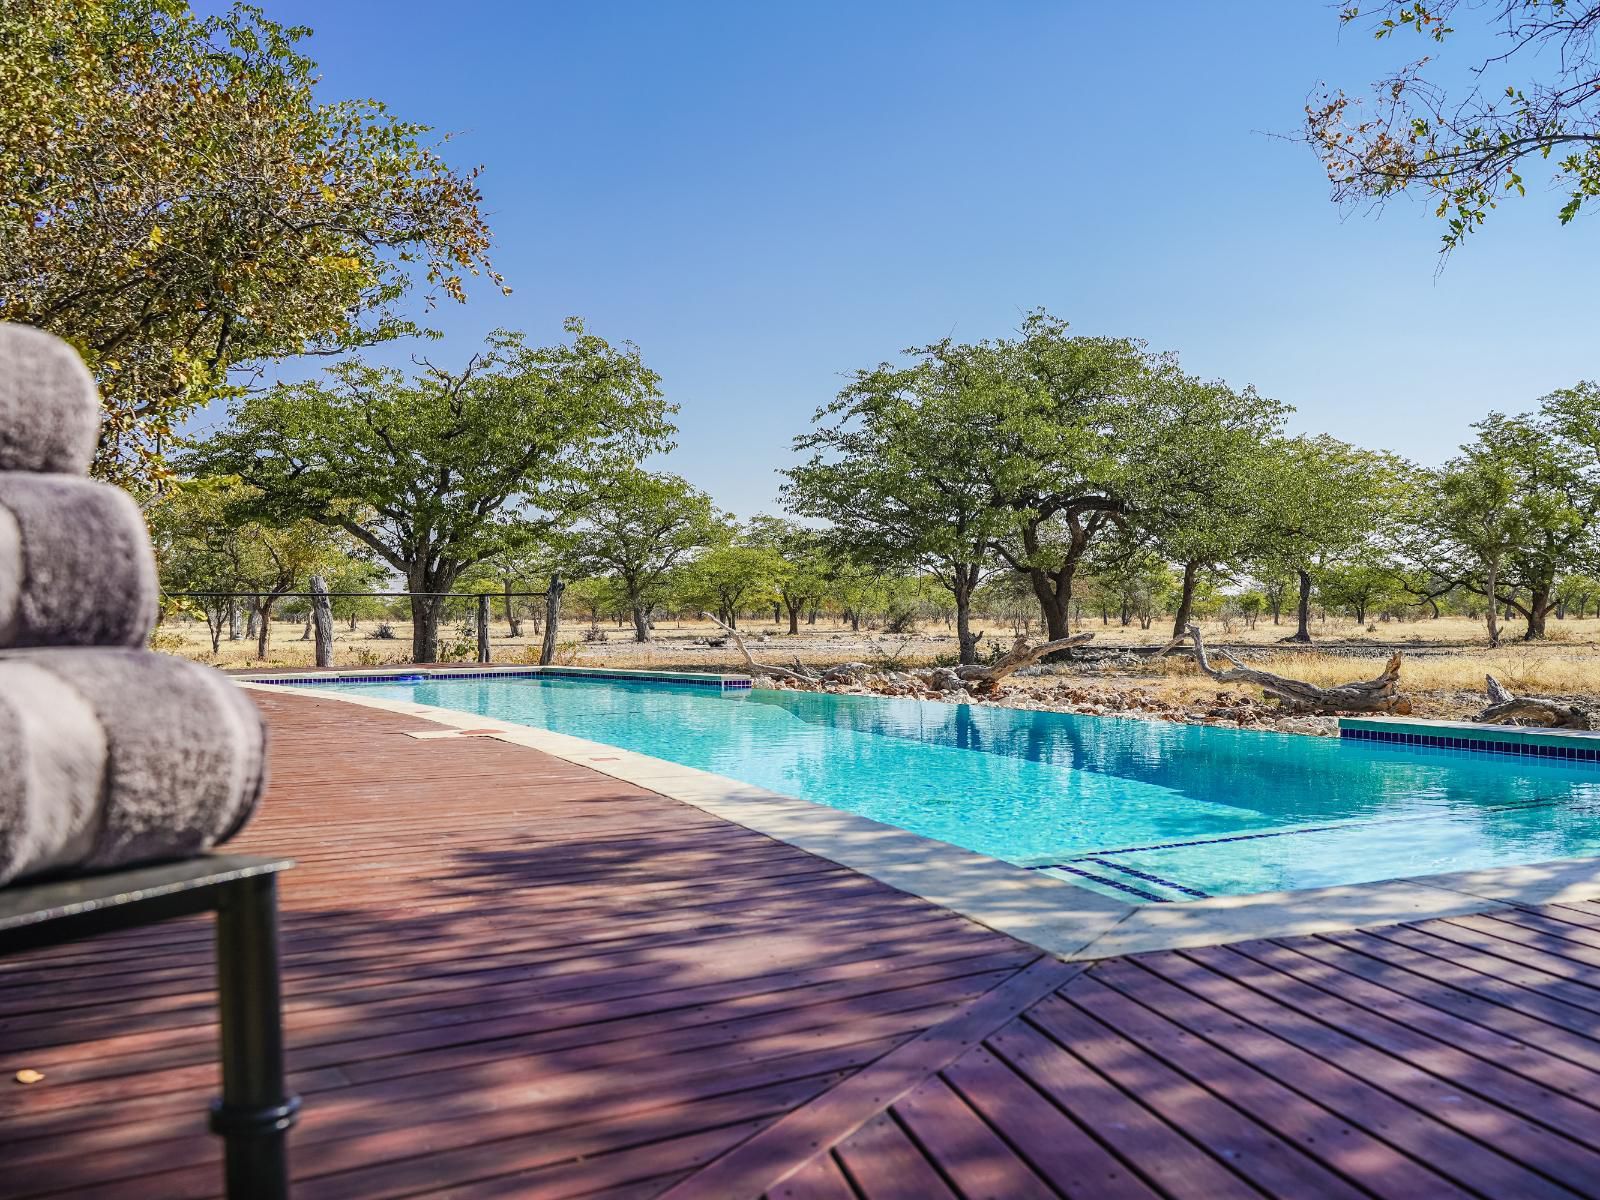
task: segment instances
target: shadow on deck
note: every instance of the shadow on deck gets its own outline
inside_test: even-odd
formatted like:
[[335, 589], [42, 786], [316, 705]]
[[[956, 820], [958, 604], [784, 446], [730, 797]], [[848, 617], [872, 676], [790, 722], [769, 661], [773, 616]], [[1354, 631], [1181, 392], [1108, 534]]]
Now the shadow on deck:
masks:
[[[284, 970], [291, 1082], [307, 1102], [290, 1147], [299, 1197], [837, 1197], [1577, 1196], [1600, 1193], [1600, 908], [1574, 904], [1070, 965], [853, 872], [633, 786], [494, 739], [409, 739], [425, 722], [297, 695], [257, 695], [273, 732], [273, 785], [261, 815], [232, 850], [291, 854], [302, 864], [283, 879]], [[0, 1090], [0, 1197], [185, 1198], [217, 1195], [220, 1158], [203, 1118], [215, 1081], [211, 950], [205, 925], [186, 921], [0, 963], [0, 1068], [42, 1070], [44, 1082]]]

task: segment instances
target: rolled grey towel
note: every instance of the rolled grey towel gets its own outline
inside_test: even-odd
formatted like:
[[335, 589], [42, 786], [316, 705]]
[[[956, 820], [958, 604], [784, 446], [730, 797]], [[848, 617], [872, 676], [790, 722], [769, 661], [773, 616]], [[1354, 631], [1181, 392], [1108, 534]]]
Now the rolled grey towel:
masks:
[[159, 601], [156, 569], [146, 524], [128, 494], [108, 485], [66, 475], [0, 473], [0, 648], [28, 646], [143, 646], [155, 626]]
[[0, 323], [0, 471], [52, 472], [82, 475], [87, 472], [96, 450], [100, 424], [100, 402], [95, 382], [77, 352], [67, 343], [47, 332], [23, 325]]
[[196, 663], [146, 651], [126, 649], [55, 648], [0, 651], [0, 883], [65, 870], [92, 870], [197, 855], [233, 836], [251, 816], [264, 785], [264, 729], [259, 713], [243, 692], [220, 673]]

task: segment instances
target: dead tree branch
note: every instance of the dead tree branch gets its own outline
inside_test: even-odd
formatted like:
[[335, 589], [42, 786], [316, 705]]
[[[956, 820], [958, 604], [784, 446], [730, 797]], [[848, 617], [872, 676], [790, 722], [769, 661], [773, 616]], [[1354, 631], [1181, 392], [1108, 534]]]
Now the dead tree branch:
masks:
[[1490, 704], [1471, 719], [1478, 723], [1525, 723], [1543, 726], [1587, 731], [1592, 728], [1588, 715], [1580, 708], [1561, 704], [1553, 700], [1531, 697], [1517, 697], [1507, 689], [1492, 675], [1486, 675], [1486, 690]]
[[1191, 624], [1187, 630], [1193, 642], [1196, 661], [1203, 673], [1222, 682], [1250, 684], [1259, 687], [1286, 708], [1300, 712], [1328, 713], [1349, 712], [1386, 712], [1400, 714], [1411, 712], [1410, 702], [1399, 690], [1399, 678], [1402, 656], [1398, 651], [1391, 656], [1382, 674], [1371, 680], [1324, 688], [1240, 664], [1230, 656], [1219, 651], [1217, 656], [1230, 664], [1227, 670], [1215, 668], [1208, 659], [1199, 626]]
[[819, 676], [806, 668], [796, 659], [796, 670], [760, 663], [754, 660], [742, 636], [733, 628], [725, 624], [707, 611], [701, 615], [720, 628], [732, 639], [745, 661], [746, 668], [752, 675], [763, 675], [800, 682], [813, 683], [818, 682]]
[[1011, 650], [995, 663], [987, 666], [967, 665], [954, 668], [958, 677], [974, 686], [972, 690], [981, 694], [996, 692], [1004, 679], [1023, 667], [1031, 665], [1049, 653], [1088, 642], [1095, 636], [1092, 632], [1078, 634], [1037, 645], [1030, 644], [1025, 637], [1018, 637]]

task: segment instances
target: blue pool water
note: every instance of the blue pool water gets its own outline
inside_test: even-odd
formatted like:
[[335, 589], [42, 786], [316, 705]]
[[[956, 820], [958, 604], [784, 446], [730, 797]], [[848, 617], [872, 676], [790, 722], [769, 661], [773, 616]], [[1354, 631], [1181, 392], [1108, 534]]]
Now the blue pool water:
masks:
[[1600, 767], [1457, 751], [1174, 724], [906, 700], [764, 690], [732, 690], [648, 682], [514, 677], [330, 685], [337, 690], [440, 706], [557, 731], [666, 759], [851, 812], [1082, 884], [1126, 900], [1156, 901], [1301, 888], [1600, 854]]

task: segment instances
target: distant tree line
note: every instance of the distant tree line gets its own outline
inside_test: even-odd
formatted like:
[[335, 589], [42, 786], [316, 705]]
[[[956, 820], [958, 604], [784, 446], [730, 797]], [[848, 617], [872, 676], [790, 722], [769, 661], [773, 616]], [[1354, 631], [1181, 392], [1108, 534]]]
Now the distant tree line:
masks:
[[[1286, 404], [1184, 371], [1176, 358], [1131, 339], [1075, 336], [1061, 319], [1036, 311], [1012, 337], [967, 344], [941, 341], [856, 373], [795, 443], [801, 460], [782, 474], [782, 514], [738, 521], [682, 477], [642, 465], [673, 444], [673, 412], [635, 346], [611, 344], [572, 320], [562, 343], [532, 348], [520, 334], [498, 333], [457, 372], [420, 358], [411, 374], [350, 359], [328, 370], [326, 382], [285, 384], [234, 401], [228, 422], [176, 461], [181, 473], [149, 503], [168, 590], [246, 592], [262, 655], [273, 609], [314, 574], [408, 591], [415, 660], [437, 659], [447, 592], [541, 590], [553, 574], [573, 582], [565, 605], [598, 626], [614, 617], [645, 642], [660, 615], [709, 612], [731, 628], [755, 614], [797, 633], [825, 613], [856, 626], [903, 632], [923, 620], [949, 623], [964, 663], [978, 660], [981, 621], [1062, 638], [1086, 618], [1148, 628], [1169, 618], [1174, 637], [1196, 619], [1288, 625], [1285, 640], [1310, 641], [1314, 611], [1367, 621], [1450, 611], [1484, 618], [1491, 643], [1514, 614], [1526, 639], [1546, 637], [1549, 617], [1589, 611], [1600, 566], [1600, 389], [1586, 382], [1544, 397], [1530, 414], [1486, 416], [1461, 454], [1435, 471], [1325, 436], [1290, 435]], [[217, 641], [237, 616], [199, 602]], [[508, 597], [503, 616], [515, 626], [522, 619]]]

